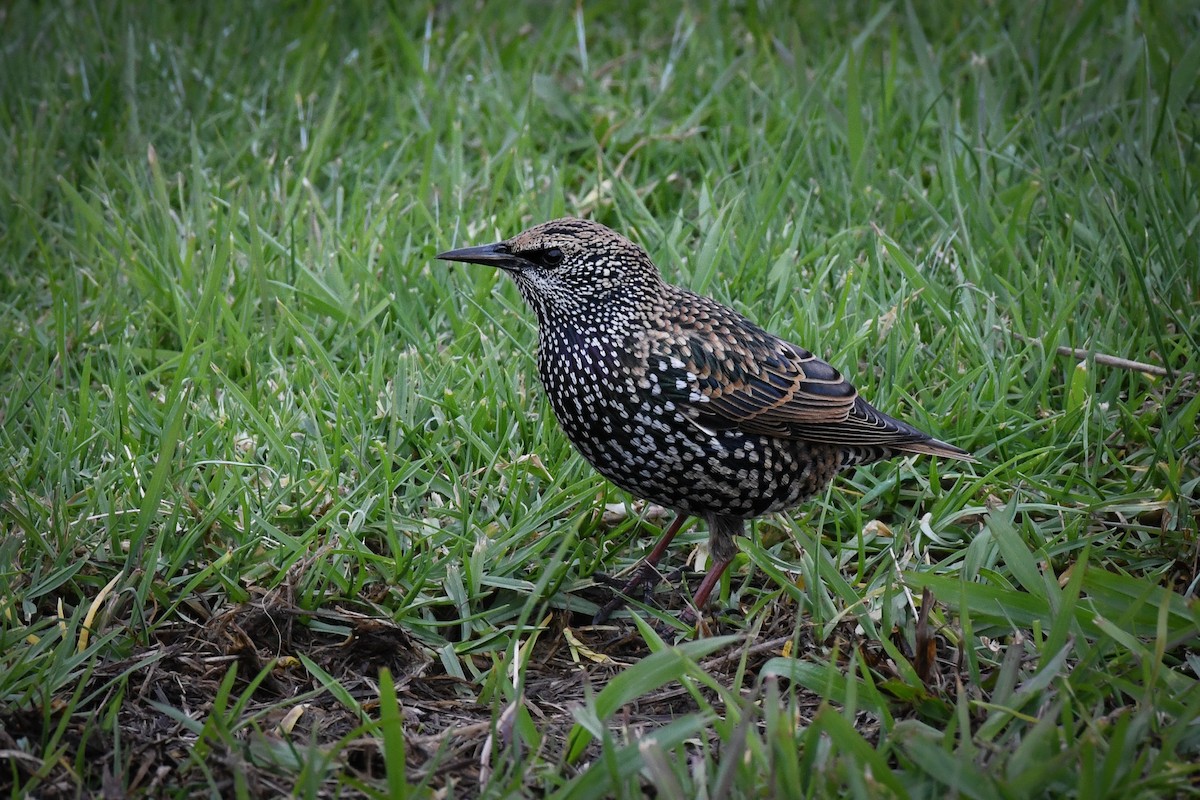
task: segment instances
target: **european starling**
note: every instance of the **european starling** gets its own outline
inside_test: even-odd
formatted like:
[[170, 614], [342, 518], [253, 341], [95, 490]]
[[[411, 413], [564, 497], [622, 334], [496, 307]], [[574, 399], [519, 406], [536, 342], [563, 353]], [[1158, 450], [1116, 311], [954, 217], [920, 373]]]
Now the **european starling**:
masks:
[[[690, 514], [707, 521], [712, 566], [693, 596], [695, 607], [700, 610], [737, 552], [734, 536], [743, 533], [746, 519], [793, 507], [824, 489], [839, 471], [909, 452], [973, 461], [972, 455], [880, 412], [864, 400], [840, 372], [808, 351], [760, 328], [735, 311], [711, 299], [665, 282], [644, 249], [612, 230], [593, 221], [565, 218], [543, 223], [502, 242], [440, 253], [438, 259], [496, 266], [509, 274], [538, 319], [537, 372], [567, 438], [600, 473], [625, 491], [676, 511], [676, 517], [623, 593], [628, 594], [649, 580], [660, 557]], [[618, 605], [614, 600], [596, 615], [600, 622]]]

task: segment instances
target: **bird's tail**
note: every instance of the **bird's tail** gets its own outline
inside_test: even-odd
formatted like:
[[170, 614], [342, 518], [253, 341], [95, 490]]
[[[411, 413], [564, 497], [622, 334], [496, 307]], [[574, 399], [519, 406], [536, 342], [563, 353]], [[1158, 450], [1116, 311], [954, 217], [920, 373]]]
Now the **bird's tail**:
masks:
[[923, 454], [959, 460], [974, 463], [978, 461], [971, 453], [948, 443], [932, 438], [926, 440], [898, 443], [892, 446], [898, 452]]
[[843, 468], [893, 457], [902, 453], [924, 454], [976, 463], [976, 458], [967, 451], [932, 437], [911, 425], [880, 412], [858, 396], [852, 413], [837, 429], [842, 444], [846, 449]]

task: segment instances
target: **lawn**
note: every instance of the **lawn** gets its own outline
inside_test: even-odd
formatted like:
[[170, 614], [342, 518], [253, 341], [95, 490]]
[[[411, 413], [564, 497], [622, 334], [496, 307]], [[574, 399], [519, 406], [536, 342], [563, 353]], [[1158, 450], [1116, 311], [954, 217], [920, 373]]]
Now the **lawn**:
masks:
[[[683, 4], [15, 2], [0, 5], [0, 720], [0, 791], [11, 797], [797, 797], [1152, 797], [1200, 795], [1200, 321], [1200, 10], [1191, 2]], [[568, 445], [536, 377], [534, 318], [503, 274], [432, 258], [447, 248], [488, 243], [565, 213], [596, 219], [641, 243], [671, 281], [712, 296], [840, 367], [873, 404], [977, 455], [976, 465], [915, 456], [857, 469], [796, 511], [753, 524], [699, 631], [679, 620], [706, 560], [703, 524], [688, 525], [667, 556], [668, 580], [599, 627], [590, 618], [669, 519], [606, 483]]]

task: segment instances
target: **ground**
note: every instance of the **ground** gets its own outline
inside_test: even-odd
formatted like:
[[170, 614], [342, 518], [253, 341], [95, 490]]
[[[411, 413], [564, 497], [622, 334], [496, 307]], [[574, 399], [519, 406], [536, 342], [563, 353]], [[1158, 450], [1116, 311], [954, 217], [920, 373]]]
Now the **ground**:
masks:
[[[1171, 797], [1200, 795], [1200, 392], [1200, 156], [1200, 19], [1194, 2], [778, 3], [177, 3], [17, 0], [0, 5], [0, 751], [0, 793], [15, 797], [972, 797]], [[510, 280], [484, 267], [438, 263], [437, 252], [501, 239], [565, 213], [598, 220], [642, 245], [668, 280], [715, 298], [839, 368], [874, 406], [975, 454], [975, 465], [913, 456], [857, 469], [796, 510], [755, 520], [699, 629], [681, 621], [707, 557], [703, 524], [687, 525], [666, 556], [666, 580], [604, 627], [589, 622], [610, 589], [651, 547], [668, 517], [607, 483], [565, 441], [535, 374], [535, 323]]]
[[[500, 762], [511, 762], [511, 731], [506, 735], [495, 704], [481, 703], [470, 684], [445, 673], [431, 649], [385, 619], [335, 605], [315, 613], [294, 606], [287, 583], [240, 606], [217, 609], [191, 608], [187, 619], [155, 627], [152, 639], [123, 658], [100, 663], [77, 690], [95, 700], [76, 704], [60, 735], [70, 750], [84, 752], [112, 796], [155, 795], [170, 786], [207, 785], [221, 794], [232, 794], [240, 783], [254, 796], [286, 795], [293, 783], [265, 751], [316, 746], [344, 770], [368, 782], [386, 777], [377, 738], [363, 733], [361, 723], [377, 714], [380, 669], [390, 669], [403, 716], [410, 779], [471, 796]], [[561, 760], [576, 722], [574, 711], [615, 676], [650, 653], [628, 620], [596, 627], [576, 613], [560, 612], [549, 619], [527, 660], [521, 706], [537, 723], [549, 758]], [[896, 674], [885, 653], [847, 621], [820, 642], [811, 627], [803, 627], [797, 639], [794, 604], [778, 601], [750, 637], [740, 616], [720, 613], [705, 622], [709, 633], [731, 638], [713, 654], [696, 662], [714, 680], [733, 686], [740, 672], [752, 682], [738, 699], [749, 706], [762, 700], [761, 667], [780, 654], [856, 650], [880, 677]], [[615, 738], [629, 741], [700, 709], [683, 686], [674, 682], [623, 706], [610, 724]], [[189, 720], [208, 716], [219, 696], [235, 696], [246, 724], [204, 755], [203, 775], [192, 754], [200, 736]], [[942, 637], [925, 627], [923, 634], [931, 659], [915, 659], [928, 686], [942, 686], [957, 672]], [[3, 749], [13, 752], [18, 738], [36, 736], [45, 722], [40, 715], [17, 710], [4, 713]], [[113, 735], [97, 728], [89, 712], [103, 710], [118, 685], [124, 694], [116, 719], [123, 759], [115, 747]], [[40, 797], [76, 797], [77, 780], [65, 765], [46, 773]], [[811, 720], [825, 701], [818, 692], [802, 691], [796, 694], [792, 712]], [[299, 659], [308, 659], [327, 680], [340, 686], [337, 694], [320, 690]], [[594, 741], [581, 756], [584, 764], [597, 758], [601, 747]], [[38, 771], [33, 761], [15, 763], [28, 776]], [[659, 594], [678, 604], [679, 593], [669, 588]], [[345, 796], [343, 788], [327, 788], [330, 795]], [[317, 620], [328, 628], [318, 633], [310, 623]], [[606, 597], [605, 590], [594, 589], [596, 600]], [[112, 776], [131, 769], [119, 782]], [[866, 714], [864, 731], [873, 727]], [[722, 701], [708, 693], [718, 709]]]

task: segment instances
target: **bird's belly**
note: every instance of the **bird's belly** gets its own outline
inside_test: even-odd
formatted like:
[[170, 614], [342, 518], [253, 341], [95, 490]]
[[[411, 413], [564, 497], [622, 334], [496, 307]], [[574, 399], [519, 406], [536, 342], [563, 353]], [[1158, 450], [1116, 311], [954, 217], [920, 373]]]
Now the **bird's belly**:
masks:
[[794, 506], [827, 485], [837, 470], [838, 455], [833, 448], [730, 430], [711, 432], [697, 425], [675, 405], [626, 381], [601, 393], [594, 391], [594, 381], [572, 385], [547, 385], [553, 409], [569, 440], [602, 475], [632, 494], [676, 510], [695, 515], [720, 514], [748, 518]]

